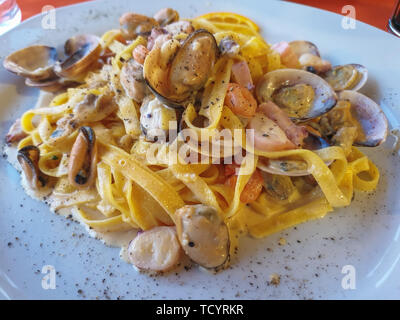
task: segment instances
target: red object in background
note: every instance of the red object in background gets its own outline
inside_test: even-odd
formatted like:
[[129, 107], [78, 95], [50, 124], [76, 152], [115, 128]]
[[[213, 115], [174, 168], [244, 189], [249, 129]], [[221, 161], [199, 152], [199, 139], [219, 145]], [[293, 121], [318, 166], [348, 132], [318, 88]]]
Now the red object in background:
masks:
[[342, 8], [347, 5], [351, 5], [355, 8], [356, 14], [356, 20], [364, 22], [381, 29], [387, 32], [387, 26], [389, 18], [392, 16], [397, 0], [323, 0], [325, 1], [317, 0], [293, 0], [289, 2], [294, 2], [330, 11], [336, 13], [346, 15], [342, 13]]
[[[326, 10], [340, 14], [342, 14], [342, 8], [346, 5], [351, 5], [355, 7], [356, 11], [356, 19], [362, 21], [386, 31], [387, 31], [387, 23], [394, 9], [397, 0], [323, 0], [325, 1], [317, 0], [294, 0], [290, 1]], [[41, 12], [43, 7], [47, 5], [51, 5], [57, 8], [58, 7], [69, 5], [81, 2], [90, 1], [88, 0], [17, 0], [19, 6], [22, 12], [22, 21], [32, 16]]]

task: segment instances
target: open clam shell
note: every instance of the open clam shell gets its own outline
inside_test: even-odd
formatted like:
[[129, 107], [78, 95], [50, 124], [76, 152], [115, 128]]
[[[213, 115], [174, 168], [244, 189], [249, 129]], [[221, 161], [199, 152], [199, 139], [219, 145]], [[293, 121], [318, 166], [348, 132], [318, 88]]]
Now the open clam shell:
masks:
[[33, 81], [39, 81], [49, 79], [55, 77], [55, 74], [53, 68], [57, 60], [57, 52], [55, 48], [42, 45], [35, 45], [24, 48], [13, 53], [6, 57], [3, 62], [3, 66], [9, 71], [21, 76], [31, 79]]
[[386, 117], [380, 106], [371, 99], [361, 93], [351, 90], [344, 90], [339, 93], [339, 100], [348, 100], [351, 104], [351, 113], [360, 125], [358, 136], [354, 144], [356, 145], [368, 147], [374, 147], [379, 145], [385, 141], [388, 133], [388, 122]]
[[54, 70], [57, 75], [69, 79], [78, 79], [87, 72], [91, 65], [97, 61], [101, 53], [102, 49], [100, 42], [100, 38], [94, 35], [85, 34], [76, 36], [68, 40], [65, 45], [65, 53], [69, 56], [64, 61], [56, 63]]
[[[277, 175], [294, 176], [306, 176], [310, 174], [308, 171], [308, 166], [306, 162], [301, 160], [281, 159], [268, 159], [260, 157], [258, 162], [257, 167], [261, 170], [268, 173]], [[304, 140], [304, 144], [302, 148], [310, 150], [316, 150], [324, 148], [331, 146], [326, 140], [310, 132]], [[331, 161], [326, 163], [328, 166], [333, 162]]]
[[159, 47], [155, 47], [147, 56], [145, 61], [143, 70], [146, 83], [151, 90], [163, 104], [173, 108], [181, 108], [194, 91], [198, 90], [203, 87], [210, 75], [218, 55], [218, 47], [214, 36], [209, 32], [203, 29], [199, 29], [188, 36], [175, 55], [170, 63], [163, 69], [160, 63], [162, 58], [162, 52]]
[[358, 91], [364, 86], [368, 79], [368, 72], [367, 68], [362, 65], [358, 64], [347, 64], [343, 65], [335, 66], [329, 71], [324, 74], [323, 78], [332, 86], [335, 91], [350, 90]]
[[337, 100], [336, 94], [330, 85], [322, 78], [312, 73], [303, 70], [293, 69], [279, 69], [265, 74], [256, 87], [256, 94], [259, 104], [271, 100], [281, 108], [286, 111], [290, 118], [299, 122], [306, 121], [318, 117], [332, 109], [335, 105]]

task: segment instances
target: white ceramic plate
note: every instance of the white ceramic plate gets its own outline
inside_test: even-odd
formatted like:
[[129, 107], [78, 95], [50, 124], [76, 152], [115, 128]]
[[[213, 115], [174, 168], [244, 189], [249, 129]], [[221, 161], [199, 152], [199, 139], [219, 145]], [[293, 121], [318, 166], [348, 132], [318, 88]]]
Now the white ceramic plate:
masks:
[[[0, 294], [4, 298], [53, 299], [81, 298], [186, 299], [257, 299], [280, 298], [292, 299], [349, 298], [400, 298], [400, 292], [400, 178], [399, 155], [392, 151], [393, 137], [389, 137], [385, 145], [377, 149], [365, 150], [381, 170], [382, 177], [377, 190], [372, 194], [356, 193], [354, 201], [349, 208], [334, 211], [324, 219], [303, 224], [262, 240], [243, 238], [238, 256], [230, 269], [216, 275], [205, 274], [196, 268], [167, 276], [153, 277], [137, 273], [131, 266], [118, 259], [119, 249], [106, 247], [98, 241], [88, 237], [81, 226], [51, 213], [45, 204], [31, 199], [21, 189], [18, 172], [4, 159], [0, 160]], [[370, 76], [368, 84], [362, 91], [380, 103], [387, 115], [392, 128], [399, 127], [400, 69], [400, 40], [384, 32], [357, 21], [355, 29], [342, 29], [342, 16], [315, 9], [286, 2], [266, 1], [193, 1], [169, 1], [167, 5], [179, 10], [182, 17], [192, 17], [211, 11], [233, 11], [250, 17], [260, 25], [268, 42], [283, 40], [306, 39], [316, 43], [324, 56], [334, 64], [349, 63], [360, 63], [368, 67]], [[118, 18], [122, 13], [130, 10], [149, 15], [166, 5], [165, 1], [114, 0], [89, 2], [56, 10], [56, 30], [44, 30], [41, 26], [42, 17], [38, 16], [26, 21], [0, 38], [0, 59], [13, 51], [34, 43], [40, 43], [61, 47], [65, 39], [77, 33], [101, 33], [109, 29], [118, 27]], [[34, 105], [38, 94], [36, 90], [25, 87], [24, 80], [0, 69], [0, 136], [4, 136], [15, 118]], [[51, 264], [56, 270], [56, 289], [42, 289], [42, 267]], [[355, 268], [355, 289], [342, 289], [343, 267], [349, 265]], [[269, 276], [274, 273], [281, 275], [280, 286], [269, 285]], [[287, 244], [281, 247], [278, 243], [281, 237], [286, 238]]]

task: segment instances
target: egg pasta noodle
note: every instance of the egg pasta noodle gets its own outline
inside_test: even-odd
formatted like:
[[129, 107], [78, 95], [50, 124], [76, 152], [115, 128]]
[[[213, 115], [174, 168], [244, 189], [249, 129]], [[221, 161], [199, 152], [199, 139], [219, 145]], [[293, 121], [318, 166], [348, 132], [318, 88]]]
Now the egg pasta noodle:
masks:
[[[102, 51], [110, 53], [109, 62], [89, 72], [79, 86], [65, 90], [54, 97], [48, 106], [30, 109], [21, 116], [21, 126], [26, 135], [18, 144], [18, 149], [33, 145], [40, 149], [39, 171], [46, 176], [53, 210], [68, 208], [77, 216], [82, 223], [99, 232], [116, 232], [134, 229], [149, 230], [158, 226], [174, 226], [176, 222], [176, 211], [186, 205], [201, 203], [216, 209], [228, 227], [231, 243], [230, 249], [232, 254], [237, 246], [238, 235], [248, 234], [258, 239], [307, 221], [323, 217], [335, 208], [348, 206], [351, 202], [354, 190], [373, 191], [379, 182], [379, 171], [369, 158], [354, 146], [347, 151], [340, 146], [333, 146], [313, 151], [299, 148], [277, 151], [261, 151], [247, 142], [246, 127], [241, 118], [226, 105], [225, 99], [232, 74], [233, 59], [224, 55], [219, 56], [205, 85], [200, 105], [190, 102], [182, 115], [181, 123], [200, 137], [199, 142], [209, 144], [221, 143], [222, 138], [216, 138], [224, 129], [237, 137], [239, 131], [239, 149], [231, 149], [230, 158], [239, 152], [243, 161], [235, 166], [237, 176], [232, 188], [225, 181], [224, 164], [227, 157], [202, 150], [199, 144], [189, 145], [188, 149], [210, 160], [206, 163], [185, 163], [181, 154], [171, 158], [172, 151], [177, 150], [185, 143], [179, 135], [168, 142], [145, 140], [142, 133], [140, 105], [127, 94], [120, 83], [123, 64], [132, 58], [132, 53], [137, 46], [147, 46], [147, 38], [140, 36], [128, 43], [123, 41], [121, 31], [114, 28], [101, 36]], [[285, 68], [280, 56], [260, 35], [256, 24], [233, 19], [216, 18], [212, 15], [206, 15], [189, 20], [196, 29], [205, 29], [213, 34], [218, 44], [227, 37], [234, 40], [240, 47], [240, 55], [235, 59], [247, 62], [254, 84], [267, 72]], [[287, 179], [290, 191], [286, 198], [276, 198], [267, 189], [263, 189], [257, 198], [249, 202], [243, 200], [242, 195], [261, 159], [284, 159], [300, 161], [306, 165], [313, 188], [301, 177]], [[72, 149], [75, 142], [82, 135], [81, 126], [90, 127], [95, 133], [97, 148], [97, 161], [94, 169], [95, 179], [91, 187], [83, 190], [77, 189], [69, 182], [68, 175]], [[60, 122], [75, 118], [76, 106], [90, 96], [100, 97], [105, 94], [111, 94], [118, 107], [100, 121], [81, 121], [77, 126], [72, 121], [70, 130], [55, 134]], [[199, 118], [203, 119], [203, 127], [196, 122]], [[150, 152], [155, 156], [149, 159]]]

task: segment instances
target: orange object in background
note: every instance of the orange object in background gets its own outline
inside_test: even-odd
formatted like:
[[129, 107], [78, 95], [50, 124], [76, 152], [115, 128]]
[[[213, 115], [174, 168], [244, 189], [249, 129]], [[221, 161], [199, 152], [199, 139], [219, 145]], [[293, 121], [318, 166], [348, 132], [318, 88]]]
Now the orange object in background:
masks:
[[[387, 31], [387, 23], [393, 11], [397, 0], [348, 0], [294, 0], [290, 2], [294, 2], [330, 11], [335, 13], [342, 14], [342, 8], [346, 5], [351, 5], [355, 7], [356, 11], [356, 19], [374, 26], [383, 30]], [[51, 5], [57, 8], [58, 7], [69, 5], [81, 2], [85, 2], [90, 0], [16, 0], [22, 12], [22, 21], [36, 14], [41, 13], [43, 7], [47, 5]], [[156, 10], [161, 8], [154, 8]]]

